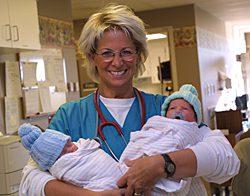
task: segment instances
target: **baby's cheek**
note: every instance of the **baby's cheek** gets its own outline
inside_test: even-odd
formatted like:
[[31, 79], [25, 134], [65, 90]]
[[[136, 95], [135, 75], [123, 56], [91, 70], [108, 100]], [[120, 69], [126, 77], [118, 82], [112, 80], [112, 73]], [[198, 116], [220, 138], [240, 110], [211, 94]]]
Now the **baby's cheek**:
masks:
[[172, 113], [171, 112], [167, 112], [165, 116], [165, 117], [170, 118], [171, 118]]
[[73, 149], [73, 153], [74, 152], [78, 150], [78, 147], [75, 145]]

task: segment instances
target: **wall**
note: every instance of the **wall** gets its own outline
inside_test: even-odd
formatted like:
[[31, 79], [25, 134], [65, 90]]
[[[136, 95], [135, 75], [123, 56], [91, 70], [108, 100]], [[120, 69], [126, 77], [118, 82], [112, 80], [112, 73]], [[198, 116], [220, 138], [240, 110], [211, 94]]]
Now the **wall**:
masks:
[[[48, 0], [42, 0], [38, 1], [38, 15], [43, 16], [51, 18], [69, 22], [72, 22], [72, 16], [71, 1], [67, 0], [52, 0], [54, 1]], [[63, 56], [65, 60], [66, 70], [66, 74], [67, 82], [78, 82], [78, 74], [76, 62], [76, 53], [75, 48], [62, 48], [62, 50]], [[67, 101], [78, 99], [80, 96], [79, 92], [67, 92], [66, 97], [67, 95]], [[44, 124], [43, 122], [40, 126], [44, 127], [43, 124]], [[47, 122], [46, 119], [45, 122]]]
[[[180, 27], [187, 26], [191, 26], [195, 24], [194, 16], [194, 12], [193, 5], [185, 5], [187, 6], [182, 6], [178, 7], [161, 9], [153, 10], [149, 11], [137, 12], [136, 13], [145, 23], [147, 28], [152, 28], [168, 26]], [[82, 27], [83, 27], [86, 21], [86, 19], [81, 19], [83, 20], [74, 20], [74, 27], [75, 39], [79, 39]]]
[[245, 38], [246, 46], [246, 50], [249, 54], [250, 48], [250, 33], [245, 33]]
[[[147, 28], [156, 28], [168, 26], [172, 26], [175, 31], [184, 28], [191, 28], [195, 26], [195, 20], [194, 5], [187, 5], [178, 7], [161, 9], [149, 11], [139, 12], [136, 14], [145, 21], [144, 22], [148, 25]], [[177, 74], [178, 85], [179, 87], [184, 84], [189, 83], [193, 84], [197, 89], [200, 95], [201, 95], [200, 85], [199, 66], [198, 58], [197, 53], [197, 48], [195, 44], [184, 47], [175, 47], [176, 64]]]
[[146, 23], [148, 29], [149, 28], [153, 28], [167, 26], [172, 26], [176, 28], [179, 27], [187, 26], [191, 26], [195, 24], [194, 16], [194, 12], [193, 5], [187, 5], [185, 6], [181, 6], [177, 7], [160, 9], [148, 11], [137, 12], [136, 14]]
[[[44, 16], [52, 18], [69, 22], [72, 22], [72, 18], [71, 3], [69, 0], [39, 0], [41, 1], [37, 1], [38, 11], [39, 16]], [[76, 62], [75, 49], [73, 48], [62, 48], [63, 55], [65, 60], [66, 68], [66, 72], [67, 82], [78, 82], [78, 75]], [[26, 122], [31, 122], [40, 126], [43, 128], [46, 128], [48, 124], [48, 116], [44, 116], [44, 117], [29, 119], [23, 119], [22, 118], [21, 123]], [[13, 51], [13, 54], [7, 54], [9, 55], [1, 54], [0, 52], [0, 62], [3, 62], [7, 60], [14, 61], [18, 60], [17, 56]], [[68, 101], [80, 98], [79, 92], [68, 92], [67, 95], [67, 101]]]
[[[153, 28], [167, 26], [172, 26], [176, 30], [188, 27], [195, 27], [197, 45], [192, 45], [185, 47], [175, 47], [176, 60], [178, 84], [180, 87], [182, 84], [189, 83], [195, 85], [198, 90], [202, 104], [204, 120], [212, 129], [214, 127], [214, 123], [210, 118], [208, 109], [216, 105], [220, 93], [217, 86], [218, 80], [217, 78], [218, 70], [230, 69], [230, 67], [234, 61], [233, 58], [234, 58], [233, 54], [229, 49], [226, 37], [225, 23], [217, 18], [198, 7], [191, 5], [178, 7], [140, 12], [136, 14], [145, 21], [149, 28]], [[206, 91], [207, 84], [211, 85], [209, 95]], [[212, 87], [215, 91], [211, 93]]]
[[[72, 22], [72, 16], [71, 1], [67, 0], [52, 0], [54, 1], [48, 0], [41, 0], [43, 1], [38, 1], [38, 15], [43, 16], [51, 18], [65, 21]], [[78, 74], [76, 62], [76, 53], [74, 48], [63, 48], [62, 50], [64, 58], [65, 58], [66, 66], [66, 74], [67, 82], [78, 82]], [[67, 95], [67, 101], [72, 101], [70, 100], [78, 99], [80, 96], [79, 92], [68, 92]]]
[[230, 52], [228, 43], [226, 37], [226, 28], [225, 23], [207, 12], [196, 6], [195, 7], [195, 17], [197, 37], [197, 49], [199, 62], [200, 80], [202, 94], [203, 119], [212, 129], [214, 125], [213, 119], [210, 119], [209, 110], [216, 106], [216, 104], [221, 93], [218, 89], [218, 70], [225, 72], [232, 64], [233, 60], [232, 53]]
[[44, 16], [56, 19], [65, 21], [72, 22], [72, 16], [71, 5], [71, 1], [67, 0], [52, 0], [54, 1], [48, 0], [39, 0], [37, 4], [38, 6], [38, 13], [40, 16]]
[[74, 35], [76, 40], [78, 40], [81, 34], [82, 29], [87, 20], [88, 19], [82, 19], [80, 20], [75, 20], [73, 21], [74, 29]]

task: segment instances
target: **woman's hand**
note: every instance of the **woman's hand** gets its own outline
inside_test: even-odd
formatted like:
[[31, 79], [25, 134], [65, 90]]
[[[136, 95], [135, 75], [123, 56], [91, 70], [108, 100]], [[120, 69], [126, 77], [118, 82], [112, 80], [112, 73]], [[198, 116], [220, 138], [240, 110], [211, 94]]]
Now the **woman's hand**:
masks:
[[90, 190], [75, 186], [71, 184], [60, 181], [55, 179], [55, 180], [48, 181], [46, 185], [45, 186], [45, 195], [54, 196], [60, 195], [61, 196], [76, 196], [74, 195], [83, 196], [123, 196], [125, 191], [124, 189], [116, 189], [112, 190], [98, 191], [100, 192]]
[[125, 195], [127, 196], [131, 196], [135, 193], [142, 194], [142, 192], [145, 196], [150, 195], [151, 191], [151, 190], [156, 183], [160, 178], [164, 176], [164, 160], [162, 156], [158, 155], [154, 156], [147, 156], [134, 160], [125, 162], [128, 167], [130, 167], [128, 171], [121, 177], [117, 183], [118, 187], [126, 187]]

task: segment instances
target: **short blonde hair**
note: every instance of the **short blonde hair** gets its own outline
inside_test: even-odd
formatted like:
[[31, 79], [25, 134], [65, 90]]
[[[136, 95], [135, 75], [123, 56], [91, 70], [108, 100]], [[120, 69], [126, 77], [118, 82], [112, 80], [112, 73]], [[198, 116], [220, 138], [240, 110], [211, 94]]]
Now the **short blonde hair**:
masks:
[[83, 28], [79, 41], [79, 45], [86, 59], [85, 65], [87, 69], [88, 74], [92, 80], [98, 83], [99, 81], [99, 76], [96, 69], [91, 60], [91, 56], [95, 53], [98, 41], [102, 38], [104, 32], [108, 30], [113, 30], [118, 29], [123, 31], [126, 35], [130, 37], [134, 44], [140, 55], [139, 61], [136, 65], [136, 72], [134, 76], [135, 78], [142, 74], [145, 70], [144, 63], [148, 55], [148, 52], [146, 40], [146, 33], [144, 24], [142, 20], [134, 14], [134, 12], [126, 5], [109, 4], [98, 12], [98, 13], [91, 15], [87, 22]]

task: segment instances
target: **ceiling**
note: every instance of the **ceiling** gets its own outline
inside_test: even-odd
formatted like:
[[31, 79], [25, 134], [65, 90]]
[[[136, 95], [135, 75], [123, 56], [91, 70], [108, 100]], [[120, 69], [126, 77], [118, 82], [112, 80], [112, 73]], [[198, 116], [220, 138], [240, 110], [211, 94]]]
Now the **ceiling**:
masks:
[[173, 7], [190, 4], [195, 4], [215, 16], [226, 22], [230, 22], [237, 25], [245, 25], [250, 26], [250, 0], [111, 0], [71, 0], [72, 4], [72, 11], [73, 19], [80, 19], [88, 17], [97, 11], [106, 4], [111, 2], [115, 3], [124, 4], [128, 5], [136, 11], [143, 11], [148, 10], [159, 9], [169, 7]]

